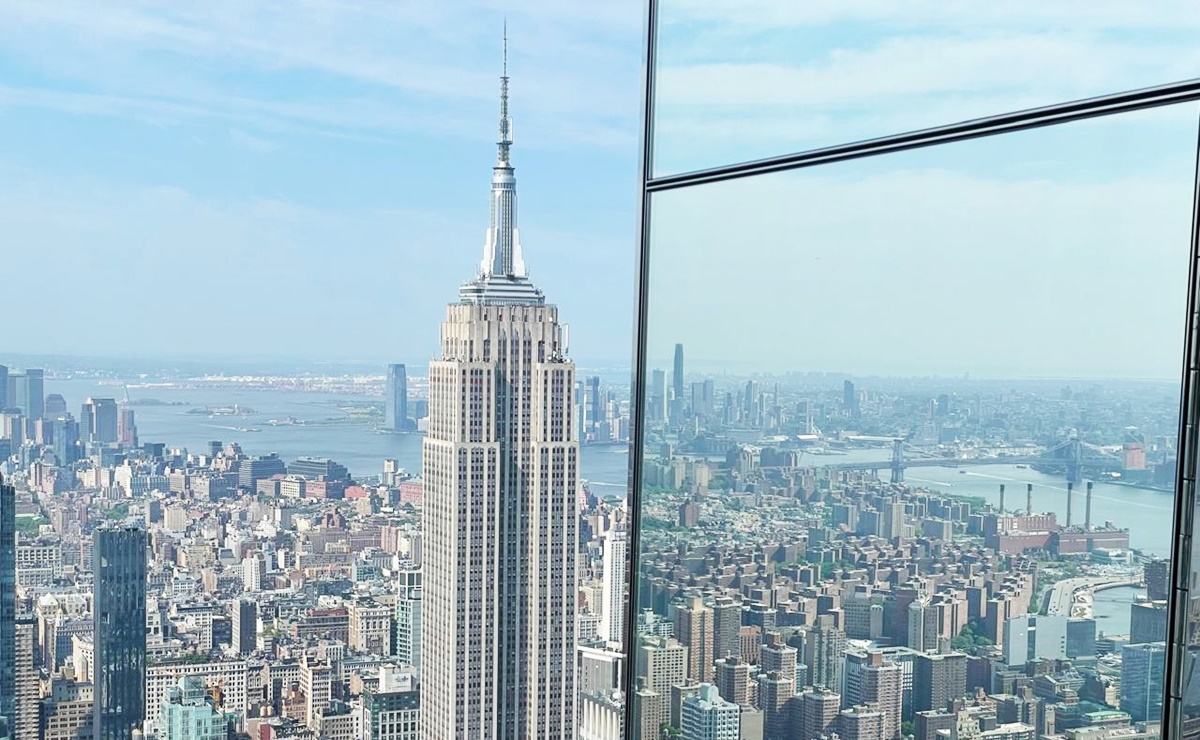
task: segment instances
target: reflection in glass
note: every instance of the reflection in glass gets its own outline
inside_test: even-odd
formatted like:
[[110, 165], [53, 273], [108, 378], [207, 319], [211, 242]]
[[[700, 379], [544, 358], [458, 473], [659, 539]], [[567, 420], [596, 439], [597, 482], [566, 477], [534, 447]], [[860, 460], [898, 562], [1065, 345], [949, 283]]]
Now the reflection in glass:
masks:
[[1123, 726], [1145, 738], [1160, 734], [1168, 577], [1197, 118], [1196, 106], [1185, 105], [805, 170], [653, 194], [644, 376], [647, 390], [636, 592], [634, 737], [651, 738], [737, 706], [741, 736], [778, 740], [837, 734], [844, 738], [1034, 737]]
[[1109, 1], [1088, 3], [1086, 14], [1072, 3], [934, 3], [780, 2], [776, 0], [659, 0], [658, 13], [654, 175], [660, 176], [783, 154], [1193, 78], [1200, 76], [1200, 56], [1193, 45], [1198, 17], [1192, 4], [1179, 2], [1145, 4]]

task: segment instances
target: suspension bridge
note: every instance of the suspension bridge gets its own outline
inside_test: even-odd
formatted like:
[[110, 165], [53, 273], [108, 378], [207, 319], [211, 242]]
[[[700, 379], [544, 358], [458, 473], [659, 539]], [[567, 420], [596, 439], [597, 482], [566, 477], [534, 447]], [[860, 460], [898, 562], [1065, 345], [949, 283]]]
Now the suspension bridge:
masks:
[[830, 463], [817, 466], [827, 470], [866, 471], [890, 470], [891, 483], [904, 482], [904, 472], [907, 467], [950, 467], [992, 465], [1024, 465], [1054, 467], [1062, 470], [1068, 483], [1081, 483], [1085, 470], [1101, 468], [1109, 469], [1120, 464], [1120, 456], [1115, 452], [1072, 438], [1032, 455], [1001, 455], [969, 458], [944, 456], [929, 450], [911, 445], [904, 438], [876, 437], [850, 437], [849, 441], [868, 442], [891, 442], [892, 452], [890, 459], [863, 462]]

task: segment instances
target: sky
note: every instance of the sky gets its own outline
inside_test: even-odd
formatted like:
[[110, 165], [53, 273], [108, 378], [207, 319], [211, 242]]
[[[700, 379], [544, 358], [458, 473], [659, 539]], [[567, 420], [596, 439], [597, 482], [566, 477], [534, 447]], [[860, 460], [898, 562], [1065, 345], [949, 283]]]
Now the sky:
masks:
[[477, 269], [488, 219], [488, 192], [497, 139], [503, 27], [507, 26], [522, 240], [531, 277], [562, 310], [578, 357], [629, 361], [632, 320], [642, 12], [641, 0], [559, 4], [525, 1], [387, 2], [206, 0], [202, 3], [11, 0], [0, 28], [0, 217], [4, 269], [28, 286], [28, 313], [7, 332], [3, 344], [12, 352], [162, 357], [299, 358], [416, 362], [433, 356], [446, 306]]
[[[507, 22], [522, 244], [531, 275], [571, 326], [572, 354], [583, 364], [626, 364], [632, 352], [643, 2], [557, 3], [540, 0], [419, 2], [318, 0], [287, 2], [120, 0], [114, 2], [7, 0], [0, 35], [0, 260], [25, 288], [21, 320], [8, 322], [3, 345], [14, 353], [418, 363], [435, 354], [445, 305], [476, 269], [487, 224], [487, 194], [497, 131], [501, 30]], [[668, 361], [675, 340], [710, 366], [854, 372], [1162, 377], [1171, 375], [1177, 297], [1160, 289], [1180, 278], [1177, 256], [1197, 125], [1191, 109], [979, 145], [664, 197], [657, 209], [651, 356]], [[1010, 3], [870, 0], [662, 0], [654, 167], [661, 175], [1199, 76], [1198, 17], [1189, 1], [1095, 0], [1082, 15], [1076, 3], [1015, 0]], [[1007, 337], [975, 345], [941, 341], [929, 326], [963, 321], [962, 304], [987, 288], [1031, 295]], [[1116, 290], [1123, 308], [1104, 302], [1066, 353], [1058, 329], [1032, 330], [1064, 310], [1066, 283]], [[981, 255], [1005, 255], [1012, 275], [1041, 275], [1035, 292], [1014, 281], [992, 287], [996, 265]], [[1036, 368], [1012, 360], [1018, 335], [1046, 361]], [[894, 285], [928, 286], [917, 302], [884, 289]], [[1129, 352], [1112, 351], [1110, 336], [1141, 337]], [[876, 328], [882, 305], [894, 324], [886, 333]]]

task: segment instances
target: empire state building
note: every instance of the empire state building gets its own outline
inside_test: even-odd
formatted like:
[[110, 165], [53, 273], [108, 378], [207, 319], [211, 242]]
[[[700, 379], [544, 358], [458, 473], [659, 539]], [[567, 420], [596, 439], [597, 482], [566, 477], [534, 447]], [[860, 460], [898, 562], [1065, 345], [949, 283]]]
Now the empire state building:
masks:
[[574, 364], [568, 360], [558, 312], [528, 278], [517, 230], [517, 203], [508, 112], [508, 76], [505, 68], [501, 86], [500, 134], [490, 193], [490, 221], [477, 277], [461, 286], [459, 300], [449, 305], [441, 331], [441, 358], [429, 364], [429, 426], [423, 445], [423, 566], [424, 606], [421, 640], [421, 735], [424, 740], [567, 740], [575, 737], [577, 688], [575, 676], [579, 449], [573, 416]]

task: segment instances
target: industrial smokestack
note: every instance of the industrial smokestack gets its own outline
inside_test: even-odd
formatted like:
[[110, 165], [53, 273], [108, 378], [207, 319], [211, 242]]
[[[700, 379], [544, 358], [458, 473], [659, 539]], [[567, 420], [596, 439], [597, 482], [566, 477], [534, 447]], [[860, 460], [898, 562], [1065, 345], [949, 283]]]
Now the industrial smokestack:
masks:
[[1085, 531], [1091, 531], [1091, 512], [1093, 481], [1088, 481], [1086, 485], [1085, 504]]
[[1032, 506], [1032, 502], [1033, 484], [1029, 483], [1027, 486], [1027, 498], [1026, 515], [1032, 515], [1033, 511]]
[[1073, 490], [1073, 483], [1068, 481], [1067, 488], [1066, 522], [1066, 526], [1069, 528], [1072, 523], [1072, 512]]
[[1005, 503], [1005, 485], [1000, 483], [999, 490], [999, 513], [1002, 514], [1004, 513]]

